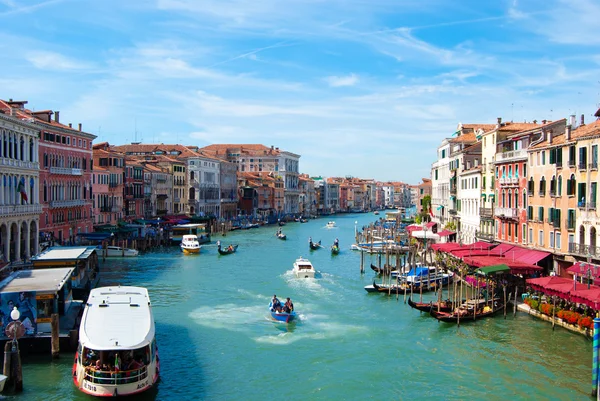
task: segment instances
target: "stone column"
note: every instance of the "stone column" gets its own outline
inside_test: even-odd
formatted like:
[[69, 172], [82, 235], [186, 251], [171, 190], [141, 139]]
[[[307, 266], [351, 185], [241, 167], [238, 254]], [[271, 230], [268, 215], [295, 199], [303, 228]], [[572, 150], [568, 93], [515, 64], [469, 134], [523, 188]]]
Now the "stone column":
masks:
[[4, 248], [4, 260], [8, 262], [10, 257], [10, 248], [11, 234], [10, 225], [11, 224], [7, 223], [7, 234], [5, 239]]
[[37, 255], [39, 252], [39, 227], [40, 225], [39, 220], [34, 222], [36, 223], [36, 224], [35, 228], [34, 237], [34, 242], [33, 251], [34, 255]]
[[21, 236], [21, 225], [17, 223], [17, 236], [15, 239], [15, 260], [19, 260], [21, 256], [21, 248], [20, 250], [21, 244], [21, 240], [20, 242]]
[[31, 255], [30, 252], [30, 229], [31, 231], [30, 221], [28, 221], [27, 224], [27, 228], [25, 234], [25, 257], [29, 259]]

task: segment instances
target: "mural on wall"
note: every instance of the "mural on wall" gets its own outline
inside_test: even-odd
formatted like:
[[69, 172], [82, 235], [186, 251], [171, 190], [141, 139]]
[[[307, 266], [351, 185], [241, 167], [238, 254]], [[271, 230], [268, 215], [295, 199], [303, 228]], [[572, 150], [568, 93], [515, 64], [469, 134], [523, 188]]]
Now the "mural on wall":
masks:
[[37, 309], [36, 292], [22, 292], [4, 293], [0, 294], [0, 316], [2, 324], [2, 333], [4, 333], [5, 327], [12, 321], [10, 314], [14, 307], [16, 307], [20, 313], [20, 320], [24, 327], [26, 335], [35, 335], [37, 331]]

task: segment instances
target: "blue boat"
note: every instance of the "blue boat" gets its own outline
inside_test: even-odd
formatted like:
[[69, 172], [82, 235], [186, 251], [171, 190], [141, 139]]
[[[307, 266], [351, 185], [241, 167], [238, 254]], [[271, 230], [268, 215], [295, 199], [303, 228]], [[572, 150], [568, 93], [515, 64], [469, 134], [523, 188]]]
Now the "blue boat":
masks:
[[291, 322], [296, 319], [297, 316], [295, 311], [293, 311], [289, 313], [281, 311], [276, 311], [273, 309], [273, 305], [270, 301], [269, 308], [269, 312], [270, 312], [273, 319], [277, 321], [287, 323]]

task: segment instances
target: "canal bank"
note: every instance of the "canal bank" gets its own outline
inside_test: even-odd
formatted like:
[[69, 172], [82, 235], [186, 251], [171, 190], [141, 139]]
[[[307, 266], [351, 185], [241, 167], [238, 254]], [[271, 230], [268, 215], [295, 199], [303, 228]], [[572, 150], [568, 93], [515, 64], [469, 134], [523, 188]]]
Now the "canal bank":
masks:
[[[224, 245], [239, 244], [238, 251], [234, 255], [219, 256], [215, 244], [205, 245], [199, 255], [183, 256], [177, 247], [164, 247], [136, 258], [107, 260], [102, 267], [101, 285], [123, 284], [148, 287], [153, 303], [161, 361], [161, 380], [155, 393], [141, 396], [143, 400], [206, 399], [210, 400], [327, 399], [466, 399], [587, 399], [590, 391], [591, 345], [589, 340], [562, 330], [553, 331], [550, 325], [522, 313], [462, 324], [460, 328], [441, 323], [405, 305], [402, 300], [364, 292], [364, 286], [373, 282], [374, 274], [369, 270], [360, 275], [360, 253], [349, 249], [354, 240], [355, 221], [361, 226], [373, 221], [374, 215], [358, 214], [288, 224], [282, 228], [288, 239], [282, 242], [275, 237], [277, 226], [233, 232], [221, 239]], [[24, 360], [24, 393], [13, 398], [27, 400], [90, 400], [75, 389], [70, 377], [73, 354], [62, 354], [60, 360], [49, 363], [49, 357], [34, 357]], [[286, 325], [271, 322], [266, 308], [274, 292], [280, 297], [291, 297], [300, 316], [298, 324]], [[307, 257], [322, 274], [315, 280], [295, 279], [291, 273], [293, 261], [300, 256]], [[273, 378], [273, 371], [289, 373], [289, 378], [283, 387]], [[308, 237], [322, 241], [324, 248], [311, 252], [308, 248]], [[341, 254], [333, 256], [328, 250], [336, 237], [340, 240]], [[325, 224], [334, 218], [338, 228], [326, 229]], [[436, 294], [424, 294], [423, 299], [433, 299]], [[375, 254], [365, 262], [377, 263]]]

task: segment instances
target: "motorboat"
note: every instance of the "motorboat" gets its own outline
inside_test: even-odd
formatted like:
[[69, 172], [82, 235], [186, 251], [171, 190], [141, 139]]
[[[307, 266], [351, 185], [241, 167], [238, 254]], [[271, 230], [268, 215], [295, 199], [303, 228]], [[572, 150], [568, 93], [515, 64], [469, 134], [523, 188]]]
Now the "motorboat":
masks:
[[292, 271], [297, 278], [314, 278], [316, 272], [311, 262], [303, 257], [300, 257], [294, 262]]
[[287, 312], [281, 309], [281, 303], [279, 308], [274, 308], [272, 300], [269, 304], [269, 311], [273, 319], [279, 322], [289, 323], [296, 319], [298, 314], [293, 310]]
[[407, 286], [407, 288], [413, 287], [413, 290], [418, 290], [422, 287], [424, 291], [440, 288], [438, 287], [451, 283], [454, 277], [452, 272], [445, 273], [444, 271], [438, 270], [434, 267], [415, 267], [409, 271], [406, 275], [399, 275], [398, 280], [401, 286]]
[[282, 233], [283, 232], [279, 232], [276, 234], [278, 239], [285, 240], [287, 239], [286, 234]]
[[134, 249], [115, 246], [108, 246], [104, 247], [100, 246], [98, 248], [100, 254], [106, 257], [136, 257], [139, 255], [139, 251]]
[[180, 246], [181, 249], [184, 254], [196, 254], [200, 252], [201, 247], [198, 240], [198, 236], [191, 234], [183, 235]]
[[128, 286], [97, 287], [91, 291], [84, 310], [79, 330], [79, 342], [72, 370], [72, 376], [75, 386], [84, 393], [96, 396], [109, 397], [130, 395], [143, 392], [153, 387], [158, 380], [160, 368], [158, 350], [155, 334], [155, 325], [147, 288]]
[[336, 225], [335, 221], [329, 221], [326, 226], [326, 228], [335, 228], [336, 226]]

